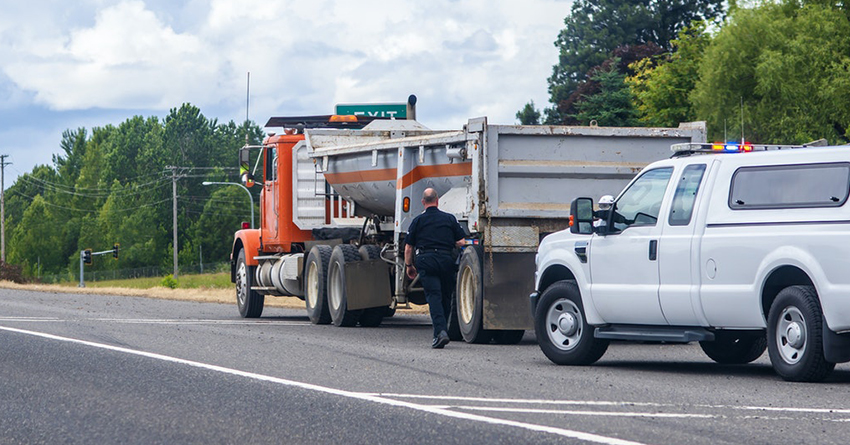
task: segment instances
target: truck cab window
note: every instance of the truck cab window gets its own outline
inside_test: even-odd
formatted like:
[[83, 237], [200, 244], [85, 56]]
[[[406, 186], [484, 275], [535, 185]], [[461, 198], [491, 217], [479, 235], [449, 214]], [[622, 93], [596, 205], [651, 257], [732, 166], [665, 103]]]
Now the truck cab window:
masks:
[[616, 201], [612, 217], [612, 221], [615, 231], [621, 231], [632, 225], [647, 225], [652, 226], [656, 224], [666, 188], [673, 171], [673, 167], [665, 167], [647, 171], [631, 184]]
[[671, 209], [668, 220], [669, 225], [674, 226], [687, 226], [690, 222], [698, 190], [706, 168], [705, 164], [690, 165], [685, 167], [679, 180], [672, 202]]
[[271, 146], [266, 148], [265, 169], [265, 181], [269, 182], [273, 181], [277, 179], [277, 164], [278, 160], [276, 147]]

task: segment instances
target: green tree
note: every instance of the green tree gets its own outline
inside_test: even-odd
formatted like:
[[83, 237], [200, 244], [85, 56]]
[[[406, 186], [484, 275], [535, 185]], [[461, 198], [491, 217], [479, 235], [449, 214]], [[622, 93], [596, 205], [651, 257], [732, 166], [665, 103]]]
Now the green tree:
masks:
[[637, 112], [633, 106], [631, 93], [625, 82], [625, 75], [618, 72], [617, 65], [618, 60], [616, 58], [613, 63], [597, 70], [591, 75], [591, 79], [599, 85], [598, 93], [587, 96], [577, 104], [578, 114], [574, 116], [577, 121], [584, 125], [588, 125], [594, 120], [597, 125], [618, 127], [635, 126], [637, 122]]
[[631, 89], [642, 123], [651, 126], [676, 127], [679, 123], [696, 120], [696, 114], [691, 103], [690, 96], [695, 87], [699, 74], [699, 68], [705, 48], [711, 40], [705, 29], [705, 22], [694, 22], [693, 26], [681, 30], [678, 39], [671, 41], [673, 52], [659, 57], [642, 59], [631, 65], [635, 74], [625, 79]]
[[670, 49], [670, 42], [681, 29], [695, 20], [713, 20], [723, 15], [723, 0], [711, 0], [696, 2], [684, 0], [576, 0], [555, 43], [559, 50], [559, 63], [553, 67], [553, 75], [548, 79], [551, 107], [546, 110], [546, 123], [552, 124], [566, 122], [570, 109], [570, 98], [581, 83], [585, 82], [591, 69], [598, 66], [611, 57], [616, 48], [626, 45], [639, 45], [653, 43], [664, 49]]
[[779, 4], [765, 3], [751, 9], [737, 8], [706, 50], [700, 69], [700, 78], [692, 97], [697, 114], [708, 121], [711, 139], [722, 139], [725, 133], [737, 135], [745, 134], [748, 140], [765, 143], [802, 143], [823, 137], [834, 143], [848, 141], [850, 122], [850, 22], [844, 10], [834, 5], [823, 5], [818, 2], [802, 4], [792, 0]]
[[22, 266], [24, 273], [34, 277], [37, 273], [37, 266], [40, 261], [42, 270], [49, 271], [61, 269], [65, 264], [65, 257], [56, 247], [59, 243], [60, 236], [55, 219], [55, 212], [46, 204], [44, 198], [40, 195], [36, 195], [23, 214], [21, 223], [16, 226], [12, 234], [8, 255], [9, 263]]
[[522, 109], [516, 113], [516, 117], [521, 125], [539, 125], [540, 123], [541, 114], [539, 110], [535, 108], [533, 100], [527, 103]]

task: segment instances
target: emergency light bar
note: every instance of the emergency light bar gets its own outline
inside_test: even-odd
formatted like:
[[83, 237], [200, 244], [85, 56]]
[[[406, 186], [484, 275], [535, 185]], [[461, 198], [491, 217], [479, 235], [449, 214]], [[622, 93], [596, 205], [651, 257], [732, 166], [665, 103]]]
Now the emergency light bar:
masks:
[[805, 144], [797, 145], [761, 144], [753, 144], [749, 142], [705, 143], [686, 143], [674, 144], [670, 147], [675, 156], [690, 154], [707, 153], [743, 153], [757, 151], [768, 151], [793, 149], [822, 146], [826, 146], [826, 140], [822, 139]]

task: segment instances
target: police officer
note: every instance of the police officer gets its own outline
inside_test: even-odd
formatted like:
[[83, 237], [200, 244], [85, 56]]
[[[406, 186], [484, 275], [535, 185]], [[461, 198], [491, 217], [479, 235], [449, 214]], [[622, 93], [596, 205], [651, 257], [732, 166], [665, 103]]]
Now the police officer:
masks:
[[426, 210], [414, 219], [409, 227], [405, 242], [405, 257], [406, 275], [413, 280], [418, 272], [429, 304], [434, 333], [432, 348], [440, 349], [450, 342], [447, 332], [447, 320], [451, 307], [451, 299], [455, 284], [455, 262], [452, 256], [452, 250], [463, 245], [464, 233], [454, 215], [438, 210], [438, 196], [434, 188], [427, 188], [423, 194], [422, 203]]

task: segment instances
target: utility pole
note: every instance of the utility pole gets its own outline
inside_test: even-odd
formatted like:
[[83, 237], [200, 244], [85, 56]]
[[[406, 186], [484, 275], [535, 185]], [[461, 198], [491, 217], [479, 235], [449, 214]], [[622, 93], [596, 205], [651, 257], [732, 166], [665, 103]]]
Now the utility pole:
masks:
[[177, 228], [177, 181], [178, 177], [177, 172], [177, 167], [173, 166], [165, 167], [171, 170], [172, 176], [172, 181], [173, 203], [172, 207], [173, 213], [173, 278], [178, 279], [178, 251]]
[[10, 155], [0, 155], [0, 260], [4, 265], [6, 261], [5, 248], [5, 193], [4, 174], [5, 166], [13, 164], [10, 162], [6, 163], [5, 159]]

